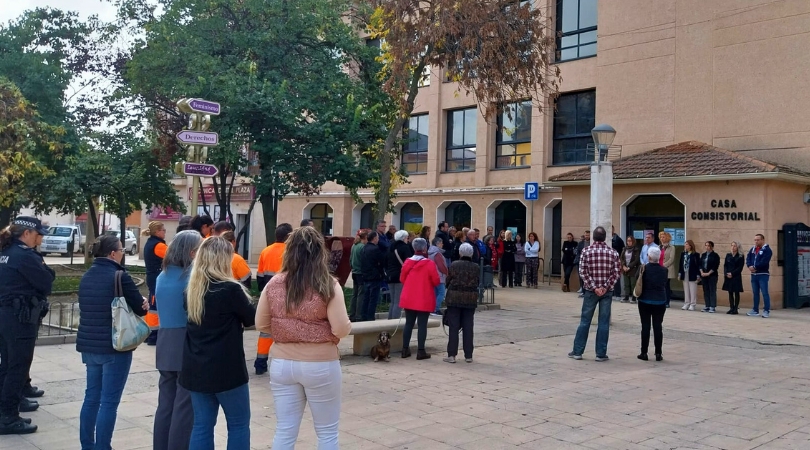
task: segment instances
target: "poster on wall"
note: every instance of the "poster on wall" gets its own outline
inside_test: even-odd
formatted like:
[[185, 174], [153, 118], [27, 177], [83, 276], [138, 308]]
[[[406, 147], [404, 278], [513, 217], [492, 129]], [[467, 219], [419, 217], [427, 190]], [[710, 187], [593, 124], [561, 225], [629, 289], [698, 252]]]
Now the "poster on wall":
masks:
[[798, 292], [799, 297], [810, 295], [810, 247], [804, 246], [800, 246], [797, 251], [798, 261], [798, 272], [797, 276]]
[[683, 246], [685, 243], [685, 228], [664, 228], [664, 231], [668, 233], [672, 236], [671, 245], [676, 246]]
[[634, 230], [633, 232], [633, 236], [635, 240], [639, 241], [644, 239], [644, 231], [642, 230]]
[[511, 231], [514, 240], [514, 236], [517, 235], [518, 231], [517, 227], [507, 227], [507, 230]]

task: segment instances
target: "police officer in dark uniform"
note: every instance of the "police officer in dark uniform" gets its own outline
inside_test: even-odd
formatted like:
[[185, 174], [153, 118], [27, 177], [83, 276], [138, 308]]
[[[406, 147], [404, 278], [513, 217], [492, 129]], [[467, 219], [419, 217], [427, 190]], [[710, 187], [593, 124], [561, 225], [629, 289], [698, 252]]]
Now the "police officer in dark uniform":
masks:
[[[23, 389], [27, 382], [39, 325], [48, 310], [47, 297], [51, 292], [55, 274], [45, 263], [43, 257], [34, 249], [42, 243], [42, 237], [49, 232], [36, 217], [19, 216], [0, 234], [0, 318], [0, 435], [34, 433], [38, 427], [19, 415], [23, 398]], [[26, 411], [30, 411], [39, 406], [36, 402], [26, 400]]]

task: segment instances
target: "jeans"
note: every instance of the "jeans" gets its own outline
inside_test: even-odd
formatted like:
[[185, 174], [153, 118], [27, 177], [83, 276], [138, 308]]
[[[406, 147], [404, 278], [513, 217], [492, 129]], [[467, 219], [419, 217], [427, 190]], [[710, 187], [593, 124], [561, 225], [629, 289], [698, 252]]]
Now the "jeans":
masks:
[[111, 450], [111, 442], [117, 416], [117, 411], [128, 376], [132, 361], [132, 352], [121, 352], [113, 354], [82, 353], [82, 361], [86, 366], [86, 388], [84, 401], [80, 413], [80, 441], [83, 450]]
[[563, 265], [564, 275], [564, 281], [563, 285], [570, 286], [570, 280], [571, 274], [575, 266], [573, 265]]
[[[378, 302], [380, 297], [381, 283], [380, 281], [368, 281], [364, 283], [364, 294], [363, 307], [361, 311], [363, 321], [374, 321]], [[392, 307], [393, 305], [393, 298], [392, 300]]]
[[335, 450], [339, 448], [338, 435], [339, 422], [341, 407], [341, 391], [342, 375], [339, 361], [314, 362], [296, 361], [273, 358], [270, 369], [271, 387], [274, 399], [277, 421], [272, 450], [292, 450], [295, 446], [305, 406], [309, 404], [318, 441], [317, 450]]
[[656, 305], [649, 304], [639, 301], [638, 306], [642, 329], [641, 336], [641, 354], [648, 354], [651, 324], [654, 332], [654, 346], [656, 355], [662, 354], [662, 343], [663, 339], [662, 326], [663, 319], [666, 311], [666, 304]]
[[6, 420], [10, 421], [19, 417], [18, 409], [22, 396], [22, 390], [29, 379], [28, 375], [33, 357], [38, 328], [38, 324], [26, 324], [20, 323], [11, 307], [1, 307], [0, 312], [0, 414]]
[[444, 283], [440, 283], [440, 284], [436, 286], [434, 290], [436, 298], [436, 312], [439, 313], [446, 294], [446, 287]]
[[161, 371], [159, 381], [159, 403], [155, 414], [153, 440], [153, 450], [188, 449], [194, 421], [193, 409], [189, 391], [178, 384], [179, 371]]
[[189, 450], [214, 450], [214, 428], [216, 424], [220, 405], [221, 405], [226, 419], [228, 433], [227, 450], [250, 450], [250, 419], [251, 415], [249, 399], [249, 389], [247, 383], [231, 390], [213, 394], [190, 391], [194, 414], [194, 423], [190, 441]]
[[402, 291], [403, 285], [402, 283], [389, 283], [390, 300], [389, 311], [388, 315], [388, 319], [398, 319], [401, 317], [402, 311], [399, 306], [399, 302]]
[[349, 309], [348, 311], [348, 315], [351, 320], [357, 320], [358, 304], [362, 304], [364, 283], [363, 283], [361, 275], [352, 273], [353, 291]]
[[455, 357], [458, 353], [459, 335], [459, 331], [462, 330], [464, 359], [471, 359], [473, 354], [473, 337], [475, 308], [470, 308], [448, 307], [445, 314], [449, 326], [447, 352], [448, 356]]
[[409, 348], [412, 332], [415, 324], [418, 319], [418, 333], [417, 331], [418, 350], [424, 350], [427, 333], [427, 325], [430, 312], [425, 312], [405, 309], [405, 318], [406, 316], [405, 326], [403, 332], [403, 349]]
[[597, 304], [599, 308], [598, 325], [596, 339], [596, 357], [602, 357], [607, 356], [607, 348], [609, 336], [609, 326], [611, 310], [612, 296], [612, 291], [608, 291], [601, 297], [597, 296], [594, 291], [583, 290], [583, 302], [581, 316], [581, 321], [578, 327], [574, 341], [573, 353], [577, 355], [582, 355], [585, 349], [587, 343], [589, 330]]
[[759, 312], [760, 291], [762, 294], [764, 305], [764, 311], [770, 312], [770, 298], [768, 290], [769, 274], [752, 274], [751, 279], [753, 298], [753, 310]]
[[717, 289], [718, 275], [707, 277], [703, 277], [702, 282], [704, 297], [704, 302], [706, 307], [713, 308], [717, 307]]

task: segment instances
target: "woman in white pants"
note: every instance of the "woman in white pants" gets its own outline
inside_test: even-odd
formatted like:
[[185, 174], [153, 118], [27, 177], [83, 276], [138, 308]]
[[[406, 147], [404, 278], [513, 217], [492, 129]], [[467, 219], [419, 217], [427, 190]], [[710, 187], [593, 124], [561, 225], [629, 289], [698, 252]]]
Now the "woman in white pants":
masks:
[[272, 448], [276, 450], [294, 449], [305, 406], [309, 403], [320, 450], [338, 449], [338, 430], [341, 402], [341, 372], [337, 343], [351, 331], [351, 323], [348, 317], [340, 284], [329, 274], [328, 256], [322, 236], [313, 227], [301, 227], [290, 235], [284, 253], [281, 272], [273, 277], [262, 292], [256, 312], [256, 329], [273, 336], [274, 344], [271, 349], [270, 379], [277, 419], [276, 430]]
[[679, 264], [679, 279], [683, 281], [684, 291], [684, 305], [681, 309], [685, 310], [694, 311], [695, 309], [697, 294], [697, 281], [700, 271], [700, 255], [695, 250], [694, 242], [691, 240], [687, 240], [684, 245], [684, 250], [681, 254]]

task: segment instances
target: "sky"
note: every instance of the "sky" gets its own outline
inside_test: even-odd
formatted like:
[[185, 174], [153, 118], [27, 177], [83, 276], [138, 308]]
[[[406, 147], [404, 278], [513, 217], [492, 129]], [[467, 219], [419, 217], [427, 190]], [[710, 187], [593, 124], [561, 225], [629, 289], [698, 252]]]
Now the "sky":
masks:
[[11, 20], [20, 16], [24, 11], [41, 7], [47, 7], [78, 12], [82, 19], [94, 14], [98, 15], [101, 20], [107, 21], [112, 20], [115, 16], [115, 9], [113, 5], [106, 1], [96, 0], [0, 0], [0, 23], [6, 24]]

